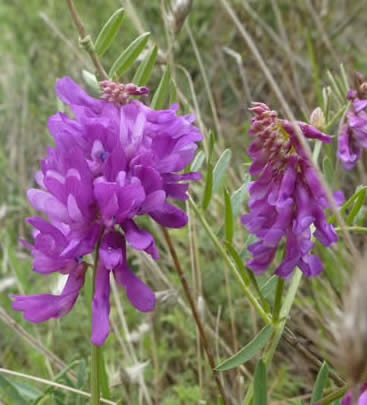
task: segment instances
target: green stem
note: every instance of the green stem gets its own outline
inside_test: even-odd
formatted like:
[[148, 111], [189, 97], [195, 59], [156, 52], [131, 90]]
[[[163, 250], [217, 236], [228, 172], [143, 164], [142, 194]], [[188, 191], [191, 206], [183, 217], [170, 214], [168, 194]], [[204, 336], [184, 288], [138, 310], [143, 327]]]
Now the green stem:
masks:
[[210, 226], [207, 222], [199, 208], [190, 196], [189, 201], [194, 211], [217, 250], [222, 256], [225, 262], [228, 266], [242, 287], [246, 295], [253, 306], [257, 312], [267, 325], [268, 324], [272, 323], [271, 317], [265, 312], [255, 296], [252, 293], [250, 289], [246, 284], [243, 278], [238, 270], [236, 266], [228, 255], [223, 245], [212, 230]]
[[[351, 232], [367, 232], [367, 228], [366, 227], [356, 226], [350, 226], [348, 227], [344, 227], [343, 229], [350, 231]], [[340, 232], [343, 230], [339, 227], [336, 227], [334, 228], [336, 232]]]
[[[279, 323], [275, 324], [275, 328], [269, 344], [265, 350], [263, 355], [263, 359], [266, 366], [269, 367], [276, 349], [276, 348], [283, 333], [287, 319], [294, 301], [302, 276], [302, 273], [297, 267], [294, 271], [292, 279], [288, 290], [283, 303], [280, 310], [280, 317], [281, 321]], [[243, 405], [248, 405], [252, 402], [254, 390], [253, 389], [253, 383], [249, 387], [245, 397], [243, 401]]]
[[284, 279], [283, 279], [280, 277], [278, 277], [276, 291], [274, 306], [273, 313], [273, 320], [274, 324], [278, 322], [279, 316], [282, 296], [284, 284]]
[[[91, 364], [91, 405], [100, 405], [100, 357], [101, 346], [97, 346], [92, 343], [92, 348], [91, 357], [92, 355]], [[99, 249], [102, 238], [104, 232], [104, 228], [103, 226], [100, 235], [98, 241], [96, 245], [95, 256], [93, 268], [92, 289], [91, 306], [92, 304], [95, 288], [97, 270], [99, 258]]]

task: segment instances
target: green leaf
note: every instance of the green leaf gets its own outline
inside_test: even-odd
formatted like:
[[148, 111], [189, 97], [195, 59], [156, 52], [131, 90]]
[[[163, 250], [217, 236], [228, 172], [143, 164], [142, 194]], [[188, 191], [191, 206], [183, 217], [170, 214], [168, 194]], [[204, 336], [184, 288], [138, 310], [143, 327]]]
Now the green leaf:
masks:
[[137, 38], [127, 47], [113, 64], [110, 70], [109, 75], [111, 78], [115, 73], [119, 76], [126, 72], [135, 61], [143, 50], [147, 43], [150, 36], [150, 31], [142, 34]]
[[346, 224], [348, 225], [352, 224], [355, 218], [356, 217], [363, 206], [366, 196], [366, 189], [362, 189], [356, 200], [356, 201], [348, 216], [346, 220]]
[[133, 78], [132, 82], [138, 86], [145, 86], [147, 83], [149, 79], [157, 56], [158, 50], [157, 46], [154, 46], [151, 50], [146, 56], [142, 62], [139, 66]]
[[271, 336], [273, 329], [272, 325], [267, 325], [256, 335], [254, 339], [250, 341], [247, 345], [234, 355], [218, 365], [215, 370], [222, 371], [229, 370], [242, 364], [246, 362], [255, 356], [266, 344], [269, 340]]
[[0, 374], [0, 397], [2, 401], [6, 404], [13, 405], [24, 405], [28, 403], [28, 401], [24, 399], [20, 393], [17, 389], [7, 378]]
[[199, 151], [196, 155], [191, 165], [191, 171], [199, 171], [203, 163], [205, 158], [205, 154], [203, 151]]
[[233, 215], [235, 217], [237, 216], [246, 197], [248, 193], [247, 191], [249, 180], [250, 182], [250, 175], [246, 174], [244, 182], [242, 186], [232, 193], [231, 199]]
[[327, 363], [323, 362], [316, 379], [316, 381], [313, 388], [311, 400], [311, 404], [313, 404], [319, 401], [322, 397], [323, 391], [327, 382], [328, 374], [328, 368]]
[[98, 96], [99, 98], [101, 91], [101, 89], [98, 83], [98, 81], [95, 75], [92, 73], [85, 70], [82, 70], [82, 74], [83, 78], [87, 85], [90, 89], [94, 96]]
[[[365, 191], [367, 188], [367, 187], [363, 186], [358, 186], [355, 192], [342, 206], [339, 211], [341, 214], [345, 212], [354, 202], [358, 200], [363, 193], [365, 193]], [[334, 222], [336, 219], [335, 214], [331, 216], [330, 216], [327, 221], [330, 223]]]
[[121, 8], [116, 11], [112, 15], [106, 23], [100, 32], [95, 42], [95, 50], [98, 55], [102, 56], [110, 46], [118, 31], [122, 22], [124, 14], [124, 10], [125, 9]]
[[257, 364], [255, 371], [254, 378], [254, 405], [267, 405], [267, 386], [266, 367], [263, 361], [260, 359]]
[[170, 78], [170, 71], [169, 67], [167, 67], [162, 77], [158, 87], [155, 93], [151, 103], [151, 108], [154, 109], [158, 110], [164, 108], [167, 98], [169, 90]]
[[209, 163], [207, 171], [206, 181], [205, 184], [203, 196], [202, 205], [203, 210], [206, 210], [210, 202], [212, 196], [213, 184], [213, 168], [211, 163]]
[[223, 181], [228, 167], [231, 159], [232, 154], [230, 149], [226, 149], [222, 154], [218, 160], [216, 165], [215, 166], [213, 174], [213, 194], [218, 190], [221, 185]]
[[274, 297], [275, 292], [277, 283], [277, 280], [278, 276], [274, 275], [273, 275], [263, 284], [260, 290], [263, 296], [266, 298]]
[[228, 192], [226, 188], [224, 192], [225, 206], [225, 239], [228, 241], [232, 242], [234, 231], [234, 221], [232, 207], [231, 200]]

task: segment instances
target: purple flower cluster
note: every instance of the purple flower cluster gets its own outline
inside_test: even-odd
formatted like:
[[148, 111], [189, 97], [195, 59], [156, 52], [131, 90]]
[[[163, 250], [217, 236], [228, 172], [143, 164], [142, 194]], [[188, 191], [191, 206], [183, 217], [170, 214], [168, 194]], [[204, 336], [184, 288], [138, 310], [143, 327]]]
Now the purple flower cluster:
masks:
[[134, 273], [128, 266], [126, 256], [126, 242], [134, 248], [145, 251], [155, 259], [159, 257], [153, 236], [145, 230], [140, 228], [135, 221], [138, 216], [147, 215], [164, 227], [179, 228], [187, 224], [187, 216], [182, 210], [169, 203], [167, 199], [185, 200], [189, 180], [200, 179], [200, 173], [194, 172], [179, 174], [192, 160], [197, 147], [196, 142], [202, 139], [200, 132], [192, 123], [195, 116], [189, 115], [180, 117], [176, 115], [177, 104], [168, 109], [156, 111], [136, 100], [125, 101], [128, 94], [145, 94], [146, 90], [130, 84], [123, 88], [103, 81], [104, 99], [96, 99], [89, 96], [69, 78], [57, 80], [56, 89], [58, 97], [72, 109], [75, 120], [61, 112], [49, 118], [48, 127], [55, 141], [55, 148], [47, 147], [47, 153], [35, 178], [41, 189], [29, 189], [27, 195], [33, 207], [47, 215], [49, 220], [39, 217], [32, 217], [27, 220], [33, 227], [34, 244], [23, 243], [31, 249], [34, 260], [34, 271], [45, 273], [60, 272], [69, 276], [61, 295], [42, 294], [27, 296], [15, 296], [12, 305], [15, 310], [24, 311], [24, 318], [33, 322], [41, 322], [53, 317], [61, 317], [71, 310], [83, 285], [88, 266], [82, 259], [99, 245], [99, 263], [96, 275], [95, 291], [92, 304], [92, 343], [102, 345], [109, 333], [109, 307], [110, 273], [114, 276], [117, 283], [124, 287], [129, 300], [139, 311], [152, 311], [155, 304], [155, 294]]
[[337, 156], [341, 159], [343, 168], [349, 170], [353, 168], [360, 157], [362, 149], [367, 149], [367, 115], [366, 111], [367, 103], [367, 81], [365, 81], [360, 73], [356, 73], [356, 86], [357, 90], [351, 88], [348, 92], [347, 97], [351, 102], [351, 106], [347, 114], [347, 123], [343, 125], [338, 140], [338, 149]]
[[[259, 175], [256, 180], [249, 184], [249, 213], [242, 216], [241, 221], [248, 229], [250, 233], [256, 235], [259, 240], [249, 245], [248, 248], [253, 257], [246, 265], [256, 273], [261, 273], [268, 268], [274, 257], [278, 246], [282, 238], [286, 237], [285, 256], [274, 272], [283, 278], [289, 278], [295, 266], [299, 267], [306, 276], [316, 276], [322, 271], [322, 265], [318, 257], [309, 253], [314, 244], [311, 240], [311, 224], [315, 229], [313, 234], [323, 245], [328, 246], [337, 240], [337, 235], [332, 225], [326, 221], [324, 210], [329, 205], [316, 173], [311, 166], [303, 149], [299, 142], [292, 123], [286, 120], [278, 119], [276, 112], [270, 110], [267, 105], [260, 103], [255, 103], [251, 109], [255, 115], [252, 119], [249, 134], [254, 138], [249, 147], [248, 152], [253, 161], [249, 170], [251, 175]], [[318, 139], [323, 142], [331, 143], [330, 137], [304, 122], [298, 122], [299, 127], [306, 138]], [[342, 193], [338, 192], [333, 195], [340, 202], [343, 198]]]

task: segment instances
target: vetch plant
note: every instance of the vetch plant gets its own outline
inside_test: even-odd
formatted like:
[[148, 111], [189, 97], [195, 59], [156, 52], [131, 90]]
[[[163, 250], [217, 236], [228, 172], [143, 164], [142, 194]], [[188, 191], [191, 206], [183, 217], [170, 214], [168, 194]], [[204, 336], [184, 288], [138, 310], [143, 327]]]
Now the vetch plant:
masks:
[[[57, 359], [58, 375], [47, 362], [53, 386], [90, 398], [92, 404], [144, 401], [148, 404], [207, 403], [267, 405], [268, 397], [285, 402], [283, 388], [297, 396], [302, 388], [302, 401], [327, 405], [343, 398], [342, 405], [365, 401], [365, 278], [356, 277], [347, 296], [342, 288], [350, 278], [347, 268], [358, 257], [361, 240], [351, 238], [350, 232], [367, 233], [366, 186], [343, 187], [349, 198], [345, 203], [342, 191], [330, 192], [343, 186], [344, 169], [352, 169], [366, 148], [367, 86], [361, 74], [357, 74], [354, 89], [350, 89], [344, 67], [340, 66], [341, 78], [328, 73], [331, 86], [321, 90], [317, 59], [310, 36], [307, 41], [318, 104], [308, 119], [310, 97], [297, 80], [298, 64], [307, 72], [310, 68], [303, 57], [291, 62], [289, 84], [296, 83], [295, 104], [290, 108], [281, 89], [282, 83], [274, 78], [250, 33], [240, 22], [229, 0], [219, 1], [238, 33], [230, 41], [245, 41], [276, 99], [271, 101], [286, 117], [258, 101], [249, 107], [251, 119], [247, 120], [249, 99], [263, 99], [263, 92], [253, 87], [246, 59], [235, 58], [242, 77], [221, 79], [215, 66], [208, 70], [187, 14], [195, 7], [195, 1], [162, 1], [161, 6], [167, 43], [153, 43], [153, 35], [144, 31], [144, 24], [137, 24], [139, 35], [115, 55], [108, 67], [102, 59], [117, 37], [126, 11], [120, 9], [113, 13], [93, 42], [84, 27], [72, 0], [65, 0], [80, 36], [79, 44], [89, 55], [96, 71], [81, 70], [88, 89], [84, 89], [67, 76], [56, 81], [59, 112], [49, 118], [47, 125], [55, 146], [48, 146], [35, 177], [38, 187], [27, 190], [28, 201], [40, 214], [26, 219], [32, 227], [33, 243], [27, 235], [22, 242], [31, 254], [36, 280], [48, 280], [47, 274], [61, 274], [68, 278], [60, 294], [22, 295], [32, 289], [26, 283], [6, 301], [28, 321], [38, 323], [70, 314], [79, 296], [84, 294], [91, 317], [86, 326], [92, 344], [90, 393], [81, 391], [83, 374], [88, 375], [85, 360], [73, 359], [71, 365]], [[0, 391], [19, 403], [39, 403], [52, 397], [51, 389], [27, 394], [31, 399], [22, 402], [23, 386], [12, 385], [0, 375]], [[345, 304], [334, 335], [336, 348], [329, 357], [321, 348], [329, 333], [323, 310], [338, 308], [342, 296]], [[178, 50], [186, 55], [177, 36], [181, 30], [188, 35], [198, 63], [197, 70], [187, 71], [176, 59]], [[276, 1], [270, 2], [280, 33], [277, 49], [292, 58], [297, 49], [286, 43], [286, 22]], [[129, 332], [130, 321], [142, 320], [143, 315], [133, 311], [152, 312], [156, 304], [155, 292], [161, 288], [177, 297], [172, 305], [161, 300], [158, 310], [144, 318], [137, 337]], [[56, 358], [36, 343], [0, 306], [0, 316], [17, 332], [52, 361]], [[227, 111], [230, 91], [243, 102], [241, 93], [235, 86], [242, 81], [246, 98], [239, 120], [232, 119], [233, 105]], [[20, 281], [25, 273], [18, 271], [16, 257], [5, 237], [1, 242], [1, 258], [6, 268], [8, 258]], [[81, 330], [64, 318], [60, 323], [63, 334], [69, 325], [69, 336]], [[303, 369], [315, 377], [312, 384], [304, 383]], [[126, 13], [135, 21], [134, 6], [127, 1]], [[145, 266], [152, 275], [147, 283], [140, 278]], [[280, 343], [286, 366], [275, 356]], [[202, 78], [205, 91], [197, 95], [194, 90]], [[307, 337], [308, 313], [314, 334]], [[58, 379], [67, 374], [67, 385], [58, 385]], [[203, 182], [195, 182], [188, 195], [189, 182], [200, 179], [203, 172]], [[257, 16], [251, 5], [244, 6], [251, 16]], [[25, 377], [21, 374], [0, 368], [0, 372]], [[266, 25], [259, 14], [256, 28]], [[212, 117], [218, 134], [209, 128]], [[170, 234], [167, 228], [182, 228], [188, 227]], [[199, 381], [191, 386], [191, 372]], [[106, 342], [111, 329], [116, 337]], [[104, 365], [105, 354], [109, 355], [108, 369]], [[69, 320], [79, 319], [75, 309]], [[66, 395], [56, 403], [70, 402]], [[48, 341], [57, 342], [52, 331]], [[305, 361], [298, 370], [298, 357]], [[116, 354], [114, 343], [123, 349]], [[242, 147], [250, 141], [247, 154]], [[72, 356], [82, 356], [83, 348]], [[71, 367], [80, 363], [77, 373]], [[358, 166], [363, 175], [363, 160]], [[48, 380], [33, 378], [41, 384]], [[110, 309], [110, 291], [114, 300]]]

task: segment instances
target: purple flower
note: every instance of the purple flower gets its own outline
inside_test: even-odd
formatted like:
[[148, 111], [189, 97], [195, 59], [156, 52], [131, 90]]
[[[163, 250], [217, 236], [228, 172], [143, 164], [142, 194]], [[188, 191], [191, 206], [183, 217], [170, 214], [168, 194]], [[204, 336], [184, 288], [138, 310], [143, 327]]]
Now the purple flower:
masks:
[[367, 149], [367, 115], [366, 111], [367, 105], [367, 82], [365, 81], [360, 73], [356, 73], [356, 89], [350, 89], [347, 95], [347, 99], [351, 100], [351, 105], [347, 115], [347, 123], [343, 125], [338, 140], [338, 147], [337, 156], [341, 159], [343, 168], [347, 170], [352, 169], [360, 158], [362, 149]]
[[[254, 114], [249, 132], [254, 138], [249, 147], [248, 152], [253, 161], [249, 169], [251, 176], [259, 175], [256, 180], [250, 183], [248, 188], [250, 195], [249, 204], [249, 213], [243, 215], [241, 221], [248, 229], [250, 233], [258, 236], [258, 241], [249, 245], [248, 248], [253, 257], [246, 264], [256, 273], [260, 273], [266, 270], [272, 262], [279, 244], [284, 237], [286, 241], [284, 258], [274, 272], [284, 278], [288, 278], [297, 265], [306, 276], [316, 276], [321, 272], [322, 266], [318, 257], [310, 253], [314, 244], [311, 240], [311, 224], [315, 229], [313, 234], [323, 245], [328, 246], [338, 240], [333, 226], [326, 221], [324, 209], [328, 207], [328, 203], [318, 178], [307, 158], [305, 153], [297, 137], [292, 123], [278, 118], [277, 113], [264, 104], [255, 102], [251, 109]], [[320, 140], [327, 143], [332, 142], [329, 137], [306, 123], [298, 122], [300, 129], [305, 137]], [[341, 203], [343, 199], [342, 193], [338, 192], [333, 194], [337, 203]]]
[[43, 294], [20, 297], [14, 295], [13, 308], [24, 312], [25, 319], [36, 323], [68, 313], [72, 308], [82, 287], [87, 266], [83, 261], [84, 256], [93, 252], [99, 242], [99, 262], [96, 275], [95, 291], [92, 304], [92, 342], [100, 346], [109, 334], [109, 307], [110, 273], [114, 276], [117, 283], [123, 287], [130, 302], [139, 310], [144, 312], [153, 310], [155, 303], [154, 293], [129, 268], [126, 257], [126, 243], [138, 250], [143, 250], [157, 260], [159, 256], [152, 234], [138, 226], [135, 221], [137, 217], [147, 215], [162, 226], [176, 228], [186, 226], [187, 218], [186, 213], [168, 201], [187, 199], [188, 181], [201, 178], [198, 172], [179, 173], [192, 161], [198, 142], [203, 137], [193, 124], [193, 115], [176, 116], [177, 104], [168, 109], [156, 111], [136, 100], [128, 100], [129, 95], [147, 94], [147, 89], [130, 84], [126, 85], [109, 82], [102, 82], [103, 92], [102, 99], [96, 99], [89, 96], [69, 78], [57, 80], [56, 89], [58, 97], [72, 109], [75, 120], [61, 112], [49, 118], [48, 127], [56, 146], [47, 148], [47, 154], [41, 162], [41, 170], [36, 173], [35, 178], [40, 188], [28, 190], [27, 195], [32, 206], [46, 215], [48, 220], [41, 217], [33, 217], [26, 219], [33, 227], [33, 244], [22, 241], [31, 250], [34, 261], [34, 271], [42, 273], [60, 272], [68, 275], [68, 281], [60, 296]]

